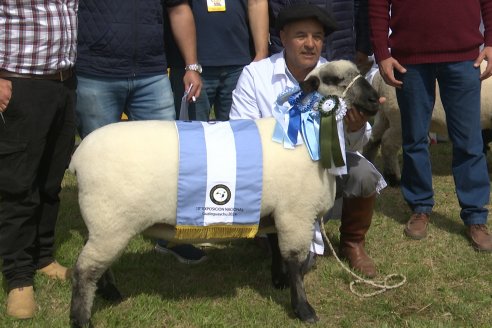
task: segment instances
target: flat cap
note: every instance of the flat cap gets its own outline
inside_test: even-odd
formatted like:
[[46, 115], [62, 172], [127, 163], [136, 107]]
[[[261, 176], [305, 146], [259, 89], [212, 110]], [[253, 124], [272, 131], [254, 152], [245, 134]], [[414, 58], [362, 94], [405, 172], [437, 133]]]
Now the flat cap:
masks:
[[335, 20], [331, 16], [324, 8], [319, 7], [315, 5], [304, 3], [306, 4], [296, 4], [288, 6], [282, 8], [278, 15], [276, 19], [275, 26], [278, 31], [282, 30], [284, 26], [290, 23], [301, 20], [310, 18], [315, 19], [324, 27], [325, 35], [329, 35], [338, 28]]

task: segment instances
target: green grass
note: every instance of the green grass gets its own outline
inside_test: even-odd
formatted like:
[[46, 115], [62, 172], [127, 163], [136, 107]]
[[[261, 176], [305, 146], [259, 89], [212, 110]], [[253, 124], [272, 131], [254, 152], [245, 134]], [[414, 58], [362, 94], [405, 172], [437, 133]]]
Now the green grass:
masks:
[[[367, 250], [374, 259], [381, 276], [392, 273], [400, 273], [407, 277], [407, 283], [400, 288], [369, 298], [359, 298], [350, 292], [348, 285], [352, 279], [339, 266], [332, 255], [318, 259], [316, 269], [306, 275], [305, 281], [308, 298], [320, 317], [319, 327], [492, 327], [492, 255], [474, 252], [464, 235], [464, 227], [459, 217], [459, 209], [449, 168], [451, 151], [448, 143], [432, 146], [434, 181], [436, 202], [427, 239], [420, 241], [409, 240], [402, 235], [403, 227], [410, 213], [398, 189], [386, 188], [378, 199], [372, 227], [367, 237]], [[192, 267], [180, 264], [170, 256], [154, 253], [152, 240], [139, 236], [133, 239], [126, 251], [113, 267], [118, 286], [126, 298], [121, 304], [112, 304], [96, 298], [93, 309], [93, 323], [98, 327], [302, 327], [307, 326], [293, 317], [288, 290], [275, 290], [270, 286], [270, 259], [250, 240], [240, 240], [207, 250], [209, 261]], [[35, 280], [36, 296], [39, 310], [34, 320], [16, 321], [5, 317], [4, 307], [0, 311], [0, 327], [69, 327], [70, 283], [52, 281], [38, 275]], [[86, 230], [78, 210], [75, 178], [67, 173], [62, 194], [62, 203], [57, 229], [57, 260], [63, 264], [73, 266], [86, 236]], [[338, 242], [338, 221], [331, 221], [325, 227], [328, 235], [336, 246]], [[0, 304], [5, 305], [6, 293], [0, 293]]]

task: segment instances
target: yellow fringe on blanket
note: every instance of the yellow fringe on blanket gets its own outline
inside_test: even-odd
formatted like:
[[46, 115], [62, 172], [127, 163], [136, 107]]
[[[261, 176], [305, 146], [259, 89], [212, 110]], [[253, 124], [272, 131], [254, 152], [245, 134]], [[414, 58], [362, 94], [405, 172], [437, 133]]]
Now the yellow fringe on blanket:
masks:
[[258, 231], [258, 225], [222, 225], [200, 226], [188, 226], [177, 226], [175, 238], [178, 239], [221, 239], [244, 238], [254, 238]]

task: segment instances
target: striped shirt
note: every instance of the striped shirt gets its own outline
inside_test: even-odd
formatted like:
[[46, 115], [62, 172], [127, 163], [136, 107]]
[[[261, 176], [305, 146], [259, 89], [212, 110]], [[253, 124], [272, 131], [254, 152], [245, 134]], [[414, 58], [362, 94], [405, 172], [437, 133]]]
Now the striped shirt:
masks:
[[77, 16], [78, 0], [33, 0], [29, 1], [9, 0], [1, 0], [0, 5], [0, 69], [23, 74], [50, 74], [70, 68], [74, 65], [76, 57]]

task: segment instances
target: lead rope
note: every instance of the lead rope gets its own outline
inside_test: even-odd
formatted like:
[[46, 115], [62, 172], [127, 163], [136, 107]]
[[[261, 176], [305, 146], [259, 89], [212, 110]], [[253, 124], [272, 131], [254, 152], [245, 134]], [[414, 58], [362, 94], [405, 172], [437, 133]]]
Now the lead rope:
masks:
[[[401, 286], [406, 283], [406, 277], [401, 274], [390, 274], [385, 277], [384, 280], [371, 280], [365, 279], [356, 274], [352, 271], [340, 260], [335, 251], [331, 243], [326, 234], [324, 226], [323, 219], [320, 219], [321, 232], [325, 242], [329, 247], [331, 251], [335, 258], [342, 268], [352, 276], [356, 278], [356, 280], [351, 282], [349, 286], [352, 293], [360, 297], [371, 297], [385, 292], [388, 290], [397, 288]], [[355, 284], [361, 284], [361, 282], [379, 289], [374, 292], [368, 293], [360, 293], [355, 290]], [[401, 281], [392, 285], [389, 284], [392, 279], [393, 281], [396, 277], [400, 277]]]

